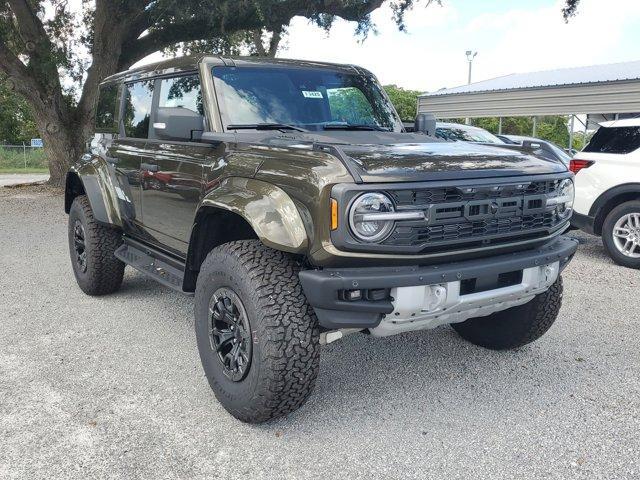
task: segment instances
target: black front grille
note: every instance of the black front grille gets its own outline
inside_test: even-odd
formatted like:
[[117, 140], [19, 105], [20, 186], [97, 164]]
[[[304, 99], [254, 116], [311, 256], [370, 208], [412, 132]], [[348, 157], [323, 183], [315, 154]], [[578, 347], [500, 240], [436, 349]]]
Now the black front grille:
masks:
[[398, 225], [390, 237], [385, 240], [384, 244], [403, 246], [413, 246], [425, 243], [431, 244], [469, 239], [475, 239], [503, 234], [508, 235], [525, 232], [545, 227], [552, 228], [557, 218], [555, 212], [550, 212], [531, 215], [488, 219], [475, 222], [459, 222], [447, 224], [428, 226], [422, 226]]
[[417, 189], [395, 190], [386, 192], [393, 198], [398, 211], [424, 209], [427, 221], [411, 221], [397, 222], [394, 231], [382, 244], [401, 247], [421, 247], [425, 251], [444, 250], [463, 247], [480, 246], [512, 241], [514, 237], [523, 238], [542, 237], [563, 222], [554, 209], [546, 209], [546, 198], [557, 194], [557, 190], [560, 180], [547, 180], [522, 183]]
[[397, 190], [388, 192], [392, 197], [398, 209], [416, 208], [433, 204], [464, 201], [483, 200], [493, 198], [503, 198], [524, 195], [542, 195], [555, 193], [561, 180], [548, 180], [506, 185], [490, 185], [459, 187], [449, 187], [422, 189]]

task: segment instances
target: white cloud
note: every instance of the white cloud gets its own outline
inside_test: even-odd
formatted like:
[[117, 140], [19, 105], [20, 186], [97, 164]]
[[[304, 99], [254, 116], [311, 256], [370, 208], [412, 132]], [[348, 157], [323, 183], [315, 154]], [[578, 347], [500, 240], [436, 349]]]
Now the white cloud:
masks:
[[279, 57], [320, 60], [341, 63], [354, 63], [369, 69], [379, 76], [383, 83], [394, 83], [404, 86], [419, 88], [424, 84], [424, 78], [430, 75], [434, 64], [424, 60], [435, 53], [434, 45], [425, 42], [422, 32], [445, 28], [449, 23], [455, 23], [458, 15], [454, 6], [456, 2], [450, 1], [443, 6], [433, 5], [429, 7], [418, 5], [406, 15], [407, 33], [401, 32], [393, 21], [390, 8], [384, 7], [373, 13], [373, 18], [378, 34], [370, 34], [366, 40], [360, 41], [354, 36], [355, 24], [339, 20], [335, 24], [328, 35], [321, 29], [312, 25], [308, 20], [298, 17], [294, 19], [289, 30], [287, 49], [279, 53]]
[[430, 91], [466, 83], [467, 67], [464, 51], [470, 48], [480, 51], [474, 62], [474, 81], [512, 73], [620, 61], [638, 60], [636, 45], [624, 42], [624, 32], [640, 30], [640, 0], [582, 0], [578, 14], [566, 25], [561, 15], [562, 0], [541, 7], [530, 2], [507, 2], [514, 8], [498, 10], [498, 5], [492, 4], [497, 11], [469, 17], [463, 9], [469, 3], [462, 0], [445, 0], [443, 8], [433, 4], [427, 8], [419, 5], [407, 14], [408, 34], [400, 33], [392, 22], [390, 9], [383, 8], [373, 14], [380, 35], [370, 37], [360, 45], [354, 37], [354, 24], [338, 20], [328, 35], [302, 18], [297, 18], [292, 22], [287, 50], [280, 53], [281, 57], [309, 59], [359, 64], [375, 72], [381, 81], [419, 90]]
[[640, 14], [640, 3], [636, 0], [582, 0], [578, 15], [565, 24], [559, 13], [563, 3], [559, 0], [551, 7], [534, 9], [515, 9], [504, 12], [483, 14], [471, 21], [464, 30], [466, 36], [482, 41], [481, 55], [474, 67], [475, 79], [483, 79], [516, 72], [523, 72], [640, 59], [635, 46], [623, 44], [624, 29], [637, 25]]

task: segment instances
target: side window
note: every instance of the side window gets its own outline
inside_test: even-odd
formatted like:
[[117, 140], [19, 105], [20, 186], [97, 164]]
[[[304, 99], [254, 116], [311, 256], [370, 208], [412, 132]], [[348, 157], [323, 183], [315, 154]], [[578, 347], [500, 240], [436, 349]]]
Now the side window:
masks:
[[102, 85], [99, 90], [98, 101], [96, 108], [95, 127], [95, 131], [99, 133], [116, 133], [118, 128], [117, 123], [118, 92], [119, 84]]
[[630, 153], [640, 148], [640, 127], [633, 127], [600, 127], [594, 135], [588, 145], [584, 148], [583, 152], [594, 152], [616, 154], [625, 154]]
[[200, 115], [204, 116], [204, 110], [199, 77], [196, 75], [161, 80], [160, 89], [160, 93], [159, 108], [184, 108]]
[[365, 96], [362, 91], [355, 87], [346, 87], [342, 88], [327, 88], [327, 94], [331, 115], [331, 120], [356, 124], [366, 124], [375, 123], [374, 118], [374, 113], [370, 103]]
[[184, 141], [199, 141], [204, 130], [204, 110], [200, 83], [198, 74], [159, 80], [158, 105], [157, 110], [154, 114], [153, 125], [153, 138], [158, 138], [163, 140]]
[[125, 85], [125, 102], [123, 119], [125, 135], [128, 137], [147, 139], [148, 135], [152, 104], [154, 85], [154, 80], [146, 80]]

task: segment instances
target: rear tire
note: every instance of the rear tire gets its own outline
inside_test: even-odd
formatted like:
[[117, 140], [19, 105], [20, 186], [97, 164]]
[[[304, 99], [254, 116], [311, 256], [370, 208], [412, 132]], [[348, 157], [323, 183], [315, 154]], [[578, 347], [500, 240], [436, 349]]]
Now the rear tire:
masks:
[[87, 197], [83, 195], [75, 198], [71, 206], [69, 214], [68, 237], [69, 247], [73, 271], [78, 284], [83, 292], [89, 295], [103, 295], [115, 292], [120, 288], [123, 279], [125, 264], [114, 256], [114, 252], [122, 243], [122, 234], [117, 230], [108, 226], [98, 223], [95, 219]]
[[470, 319], [464, 322], [452, 324], [453, 329], [464, 339], [476, 345], [495, 350], [502, 350], [518, 348], [536, 340], [547, 332], [556, 319], [562, 303], [563, 289], [562, 277], [559, 277], [557, 281], [545, 292], [536, 296], [528, 303], [495, 313], [489, 316]]
[[227, 411], [243, 422], [258, 423], [288, 414], [303, 405], [312, 392], [319, 369], [319, 327], [313, 309], [307, 302], [298, 278], [300, 268], [292, 258], [284, 253], [266, 247], [257, 240], [244, 240], [227, 243], [211, 251], [203, 263], [198, 277], [195, 298], [195, 325], [198, 348], [206, 377], [217, 398]]
[[[629, 268], [640, 269], [640, 201], [631, 201], [622, 204], [614, 208], [607, 216], [603, 224], [602, 233], [602, 239], [604, 247], [608, 254], [616, 264]], [[631, 234], [631, 238], [636, 241], [628, 243], [633, 247], [633, 252], [630, 254], [623, 253], [623, 244], [627, 242], [625, 238], [615, 236], [616, 232], [620, 234], [620, 227], [625, 231], [634, 230]], [[634, 225], [629, 227], [629, 219], [633, 219]]]

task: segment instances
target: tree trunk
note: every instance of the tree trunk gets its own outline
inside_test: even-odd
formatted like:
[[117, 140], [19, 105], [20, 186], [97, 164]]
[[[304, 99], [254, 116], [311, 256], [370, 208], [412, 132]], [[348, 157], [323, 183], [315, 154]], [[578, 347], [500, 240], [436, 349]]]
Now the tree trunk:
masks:
[[84, 138], [83, 133], [88, 129], [75, 124], [64, 123], [59, 121], [46, 121], [46, 119], [36, 118], [39, 130], [42, 134], [44, 143], [44, 149], [49, 165], [49, 169], [50, 175], [49, 184], [53, 186], [64, 187], [67, 173], [70, 165], [77, 161], [85, 152], [87, 139]]

